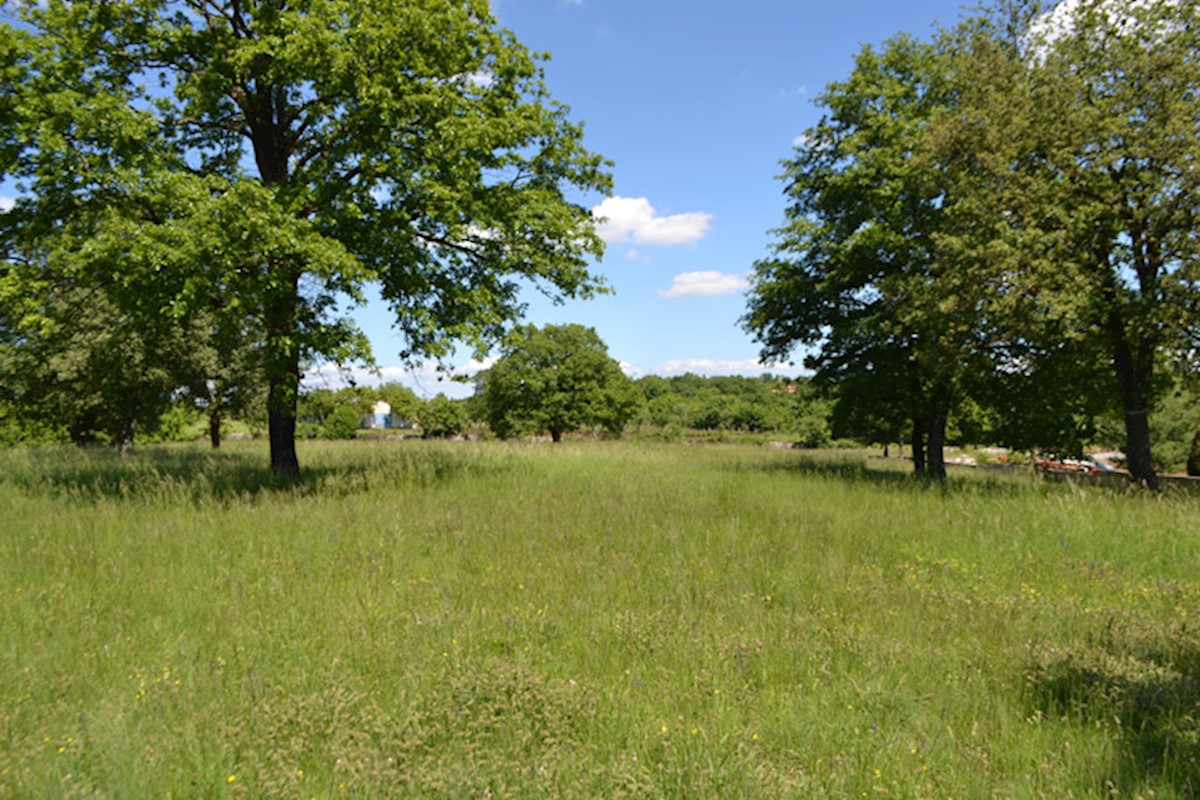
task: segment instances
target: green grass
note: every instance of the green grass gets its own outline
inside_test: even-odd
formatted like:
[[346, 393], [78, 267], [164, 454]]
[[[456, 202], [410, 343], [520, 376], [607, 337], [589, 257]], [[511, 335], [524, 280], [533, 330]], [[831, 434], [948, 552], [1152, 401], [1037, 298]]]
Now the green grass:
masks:
[[267, 476], [262, 445], [229, 442], [218, 455], [194, 446], [146, 448], [130, 460], [67, 449], [11, 450], [0, 458], [0, 796], [25, 797], [989, 797], [1193, 797], [1200, 793], [1200, 502], [963, 474], [940, 486], [867, 465], [863, 453], [810, 454], [753, 447], [581, 442], [554, 446], [486, 443], [352, 442], [302, 444], [303, 482], [278, 485]]

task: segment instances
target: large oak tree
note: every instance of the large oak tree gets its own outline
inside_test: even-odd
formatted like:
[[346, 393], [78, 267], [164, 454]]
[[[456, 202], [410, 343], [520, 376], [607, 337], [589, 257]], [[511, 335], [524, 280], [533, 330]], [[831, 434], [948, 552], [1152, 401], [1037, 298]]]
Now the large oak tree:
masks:
[[899, 36], [880, 48], [866, 47], [859, 54], [848, 79], [831, 84], [818, 101], [828, 111], [785, 162], [787, 224], [778, 231], [773, 256], [756, 263], [745, 325], [763, 345], [763, 358], [786, 358], [798, 344], [810, 347], [806, 360], [820, 384], [843, 386], [838, 403], [870, 407], [872, 413], [909, 422], [916, 471], [943, 477], [946, 418], [960, 399], [964, 360], [973, 331], [973, 307], [961, 289], [959, 276], [941, 251], [936, 236], [942, 228], [947, 200], [941, 174], [921, 158], [921, 133], [930, 118], [950, 101], [945, 65], [931, 44]]
[[532, 326], [520, 326], [507, 337], [496, 363], [477, 377], [478, 389], [490, 427], [499, 437], [507, 438], [515, 434], [537, 434], [548, 432], [555, 443], [566, 433], [587, 428], [601, 427], [618, 436], [637, 408], [636, 390], [616, 361], [608, 355], [606, 346], [593, 329], [577, 324]]
[[[340, 301], [357, 300], [365, 283], [376, 280], [407, 342], [402, 357], [444, 357], [458, 340], [480, 346], [499, 337], [522, 309], [520, 290], [531, 282], [554, 296], [585, 296], [601, 288], [587, 261], [603, 249], [588, 210], [576, 197], [610, 186], [603, 159], [583, 148], [581, 127], [546, 93], [538, 60], [497, 24], [482, 0], [108, 0], [99, 4], [51, 0], [23, 7], [21, 24], [2, 30], [3, 173], [20, 181], [24, 192], [2, 229], [8, 291], [38, 276], [100, 288], [120, 305], [156, 303], [164, 315], [232, 315], [263, 349], [273, 470], [288, 475], [299, 472], [294, 443], [296, 397], [302, 365], [309, 358], [363, 355], [362, 338], [338, 310]], [[8, 343], [21, 346], [20, 331]]]
[[[989, 289], [995, 331], [1014, 348], [1010, 364], [1024, 369], [1075, 353], [1079, 368], [1059, 372], [1060, 379], [1080, 392], [1109, 395], [1125, 419], [1127, 464], [1135, 480], [1156, 487], [1148, 418], [1180, 355], [1193, 351], [1200, 322], [1194, 311], [1200, 304], [1200, 3], [1190, 0], [1072, 0], [1038, 16], [1036, 4], [1024, 3], [1026, 23], [1016, 38], [999, 36], [995, 26], [966, 26], [950, 39], [958, 67], [959, 105], [932, 126], [932, 135], [959, 190], [956, 232], [942, 241]], [[1108, 380], [1095, 378], [1096, 354], [1108, 361]]]

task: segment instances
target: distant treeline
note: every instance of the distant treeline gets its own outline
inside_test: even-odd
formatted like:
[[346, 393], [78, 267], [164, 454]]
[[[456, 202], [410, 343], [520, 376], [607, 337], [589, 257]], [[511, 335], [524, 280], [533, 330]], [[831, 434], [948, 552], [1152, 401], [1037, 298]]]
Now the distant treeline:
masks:
[[[854, 402], [839, 402], [838, 390], [820, 391], [810, 380], [765, 374], [758, 377], [686, 375], [666, 377], [649, 374], [633, 381], [637, 406], [625, 433], [669, 440], [694, 437], [711, 439], [720, 432], [781, 441], [804, 447], [839, 445], [879, 446], [901, 443], [903, 438], [867, 416], [853, 414]], [[425, 400], [400, 383], [337, 388], [309, 388], [298, 401], [298, 438], [351, 438], [372, 435], [364, 426], [379, 400], [390, 404], [393, 435], [440, 437], [465, 435], [491, 437], [482, 395], [453, 399], [440, 394]], [[1200, 398], [1182, 390], [1165, 397], [1151, 424], [1159, 470], [1184, 470], [1196, 430], [1200, 430]], [[1004, 422], [993, 412], [972, 405], [950, 416], [947, 443], [960, 447], [1007, 446]], [[68, 442], [68, 430], [33, 417], [23, 417], [19, 408], [0, 399], [0, 445]], [[155, 428], [141, 432], [142, 441], [189, 441], [208, 437], [205, 411], [189, 400], [180, 400], [159, 419]], [[1117, 413], [1079, 422], [1086, 435], [1077, 447], [1118, 449], [1123, 437], [1122, 420]], [[236, 435], [265, 436], [265, 414], [248, 412], [230, 421], [229, 430]]]

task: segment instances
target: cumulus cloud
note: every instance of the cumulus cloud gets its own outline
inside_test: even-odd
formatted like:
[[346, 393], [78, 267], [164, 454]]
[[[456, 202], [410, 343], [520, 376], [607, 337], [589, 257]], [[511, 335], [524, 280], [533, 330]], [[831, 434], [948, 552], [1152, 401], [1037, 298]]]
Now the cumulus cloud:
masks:
[[439, 393], [444, 393], [452, 397], [464, 397], [473, 393], [473, 385], [452, 379], [470, 379], [479, 372], [490, 368], [497, 359], [490, 357], [481, 361], [473, 358], [461, 365], [445, 370], [439, 368], [435, 362], [425, 362], [412, 366], [387, 365], [372, 369], [362, 364], [342, 366], [327, 363], [311, 369], [302, 377], [302, 385], [307, 388], [327, 388], [336, 390], [351, 385], [375, 386], [393, 382], [400, 383], [416, 391], [418, 395], [429, 396]]
[[482, 371], [489, 369], [498, 361], [498, 357], [494, 356], [490, 356], [482, 360], [471, 358], [467, 363], [453, 370], [453, 374], [459, 376], [470, 377]]
[[340, 365], [332, 363], [324, 363], [318, 366], [310, 368], [302, 377], [302, 385], [309, 388], [326, 388], [337, 389], [352, 385], [377, 385], [388, 382], [407, 380], [414, 371], [401, 367], [388, 366], [373, 369], [361, 364], [347, 365]]
[[688, 272], [676, 275], [670, 288], [659, 292], [660, 296], [665, 298], [688, 297], [708, 297], [734, 293], [750, 285], [743, 276], [711, 270]]
[[608, 243], [629, 242], [641, 245], [661, 245], [666, 246], [688, 244], [698, 240], [707, 234], [713, 215], [705, 212], [691, 212], [669, 215], [660, 215], [646, 197], [628, 198], [613, 195], [592, 209], [593, 216], [598, 220], [597, 233]]
[[754, 377], [767, 372], [776, 373], [799, 374], [800, 368], [786, 363], [765, 363], [757, 359], [732, 360], [702, 359], [676, 359], [668, 361], [653, 370], [655, 374], [669, 376], [690, 373], [702, 375], [740, 375]]
[[15, 204], [15, 199], [8, 197], [0, 196], [0, 213], [5, 213], [11, 210]]
[[[1094, 32], [1096, 39], [1090, 43], [1103, 48], [1105, 36], [1112, 34], [1121, 37], [1139, 35], [1146, 46], [1152, 45], [1177, 28], [1177, 22], [1169, 18], [1155, 22], [1154, 27], [1145, 28], [1146, 12], [1152, 12], [1159, 3], [1165, 6], [1172, 7], [1179, 5], [1179, 0], [1102, 0], [1093, 6], [1102, 13], [1111, 30]], [[1079, 15], [1093, 8], [1092, 0], [1063, 0], [1033, 21], [1025, 38], [1025, 43], [1030, 49], [1030, 54], [1037, 62], [1045, 58], [1048, 49], [1060, 38], [1075, 36]]]
[[631, 363], [623, 360], [619, 362], [620, 369], [631, 379], [637, 379], [643, 377], [646, 373], [642, 369]]

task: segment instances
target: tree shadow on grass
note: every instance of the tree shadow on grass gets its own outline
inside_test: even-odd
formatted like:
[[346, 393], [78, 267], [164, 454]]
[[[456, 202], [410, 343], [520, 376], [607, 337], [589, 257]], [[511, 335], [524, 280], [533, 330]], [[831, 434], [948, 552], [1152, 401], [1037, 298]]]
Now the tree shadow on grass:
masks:
[[299, 477], [285, 477], [272, 474], [261, 448], [212, 451], [178, 447], [144, 447], [128, 458], [109, 450], [66, 447], [29, 448], [17, 458], [10, 455], [0, 471], [0, 484], [11, 484], [27, 494], [48, 494], [68, 500], [87, 503], [107, 499], [196, 503], [248, 501], [270, 494], [348, 496], [396, 486], [429, 486], [477, 468], [471, 459], [453, 452], [397, 445], [393, 448], [365, 450], [337, 459], [318, 459], [304, 467]]
[[1112, 738], [1113, 754], [1107, 774], [1097, 775], [1097, 794], [1116, 790], [1122, 796], [1148, 796], [1200, 797], [1200, 641], [1183, 627], [1171, 632], [1156, 631], [1143, 621], [1138, 631], [1129, 626], [1110, 622], [1108, 629], [1078, 647], [1067, 649], [1043, 646], [1033, 647], [1025, 679], [1034, 715], [1091, 730], [1101, 729]]
[[947, 479], [941, 480], [913, 473], [911, 463], [877, 458], [799, 454], [792, 458], [741, 464], [739, 468], [772, 473], [780, 473], [840, 480], [847, 483], [942, 492], [948, 494], [964, 493], [1009, 496], [1027, 492], [1035, 482], [1033, 472], [1021, 469], [994, 471], [989, 469], [949, 466]]

